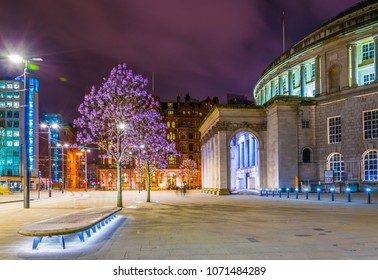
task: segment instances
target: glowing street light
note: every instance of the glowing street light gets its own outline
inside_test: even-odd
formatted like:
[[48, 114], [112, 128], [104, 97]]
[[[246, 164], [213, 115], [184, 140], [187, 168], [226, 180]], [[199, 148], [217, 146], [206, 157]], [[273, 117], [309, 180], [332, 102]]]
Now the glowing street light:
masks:
[[57, 146], [62, 148], [62, 190], [61, 188], [62, 193], [64, 193], [65, 187], [65, 180], [64, 163], [65, 159], [64, 158], [64, 147], [69, 147], [69, 144], [66, 143], [62, 145], [63, 144], [58, 143]]
[[80, 151], [84, 152], [85, 160], [84, 158], [85, 162], [85, 192], [87, 192], [88, 184], [88, 173], [87, 158], [87, 152], [91, 152], [91, 150], [89, 149], [83, 149]]
[[24, 179], [24, 208], [30, 208], [30, 145], [29, 141], [30, 133], [29, 129], [30, 99], [29, 89], [28, 74], [28, 63], [31, 61], [42, 61], [42, 58], [24, 58], [17, 54], [13, 54], [8, 57], [14, 63], [24, 63], [24, 73], [23, 71], [24, 82], [24, 128], [23, 126], [24, 132], [24, 141], [23, 145], [24, 149], [23, 153], [25, 158], [23, 161]]

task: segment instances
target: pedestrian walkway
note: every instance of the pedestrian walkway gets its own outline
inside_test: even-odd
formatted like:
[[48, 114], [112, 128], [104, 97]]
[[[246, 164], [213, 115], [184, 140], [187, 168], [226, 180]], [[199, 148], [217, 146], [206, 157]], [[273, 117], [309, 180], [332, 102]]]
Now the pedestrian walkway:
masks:
[[378, 218], [376, 214], [378, 209], [378, 197], [373, 192], [371, 203], [367, 203], [365, 193], [352, 194], [352, 202], [347, 202], [343, 194], [337, 194], [335, 201], [331, 201], [329, 194], [321, 194], [321, 200], [317, 200], [317, 194], [311, 194], [307, 201], [303, 195], [296, 199], [295, 194], [286, 197], [235, 194], [227, 196], [217, 196], [189, 190], [185, 196], [172, 191], [151, 191], [151, 203], [146, 202], [146, 192], [130, 191], [123, 191], [123, 208], [116, 219], [108, 226], [106, 231], [99, 231], [82, 243], [74, 237], [66, 239], [66, 249], [62, 249], [56, 242], [42, 242], [36, 251], [31, 249], [31, 238], [17, 235], [17, 229], [27, 224], [96, 206], [116, 206], [117, 193], [113, 191], [71, 192], [59, 193], [54, 191], [51, 198], [45, 196], [31, 201], [30, 209], [24, 209], [21, 202], [0, 204], [0, 259], [36, 259], [135, 260], [248, 260], [259, 259], [263, 260], [292, 259], [312, 260], [317, 259], [363, 260], [368, 259], [378, 259]]

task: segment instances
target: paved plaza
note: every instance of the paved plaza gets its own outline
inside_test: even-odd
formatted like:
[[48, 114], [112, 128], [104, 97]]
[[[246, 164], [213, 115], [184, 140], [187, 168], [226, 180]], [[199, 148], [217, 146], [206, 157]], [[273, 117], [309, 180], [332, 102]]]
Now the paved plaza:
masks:
[[19, 235], [16, 230], [26, 224], [96, 206], [116, 206], [116, 191], [99, 191], [81, 192], [67, 191], [63, 194], [55, 190], [49, 198], [47, 192], [31, 192], [30, 209], [23, 209], [22, 194], [0, 195], [0, 260], [40, 259], [125, 260], [245, 260], [249, 259], [264, 260], [317, 260], [321, 259], [344, 260], [378, 260], [378, 194], [373, 193], [368, 205], [366, 193], [353, 193], [351, 202], [347, 201], [346, 194], [336, 194], [333, 202], [329, 194], [322, 193], [319, 201], [316, 193], [311, 193], [307, 201], [302, 193], [297, 200], [294, 194], [270, 197], [247, 194], [235, 194], [227, 196], [216, 196], [195, 191], [188, 191], [185, 196], [176, 191], [151, 191], [151, 203], [146, 203], [146, 192], [123, 191], [124, 208], [111, 223], [81, 243], [75, 235], [66, 238], [66, 249], [62, 249], [55, 237], [44, 239], [36, 251], [31, 249], [33, 238]]

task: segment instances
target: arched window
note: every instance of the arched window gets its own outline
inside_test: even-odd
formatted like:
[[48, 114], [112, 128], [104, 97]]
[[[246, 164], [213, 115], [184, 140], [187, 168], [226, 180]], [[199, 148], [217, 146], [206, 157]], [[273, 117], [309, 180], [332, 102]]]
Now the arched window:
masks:
[[363, 157], [363, 177], [365, 181], [378, 181], [378, 151], [376, 150], [371, 150], [367, 152], [366, 152], [364, 156]]
[[170, 128], [170, 122], [167, 122], [167, 127]]
[[303, 163], [307, 163], [311, 162], [311, 150], [307, 148], [305, 148], [304, 150], [303, 148], [302, 155], [302, 161]]
[[193, 133], [189, 133], [188, 136], [189, 139], [193, 139]]
[[339, 153], [332, 153], [328, 158], [327, 164], [327, 168], [334, 171], [334, 181], [343, 181], [344, 177], [344, 161], [343, 156]]
[[172, 122], [172, 128], [175, 128], [175, 122]]
[[193, 151], [193, 144], [191, 143], [189, 143], [189, 151]]

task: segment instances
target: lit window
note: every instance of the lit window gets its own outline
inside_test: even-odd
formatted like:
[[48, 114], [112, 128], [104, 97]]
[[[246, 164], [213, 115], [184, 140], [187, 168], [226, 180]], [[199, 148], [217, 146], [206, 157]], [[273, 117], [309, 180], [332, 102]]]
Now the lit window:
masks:
[[15, 140], [17, 141], [14, 141], [14, 145], [15, 147], [19, 147], [20, 145], [19, 141]]
[[6, 102], [6, 107], [8, 108], [12, 108], [13, 106], [13, 102]]
[[7, 83], [7, 89], [12, 89], [13, 87], [13, 83]]
[[341, 117], [339, 116], [337, 117], [332, 117], [328, 119], [328, 138], [329, 144], [336, 143], [340, 143], [341, 141]]
[[19, 92], [15, 92], [14, 95], [14, 99], [19, 99], [20, 97], [20, 96]]
[[169, 116], [173, 115], [173, 111], [171, 110], [168, 111], [168, 116]]
[[344, 177], [344, 160], [342, 155], [338, 153], [337, 153], [330, 155], [328, 162], [328, 168], [329, 170], [333, 170], [334, 174], [334, 181], [343, 181]]
[[378, 138], [378, 110], [371, 110], [373, 111], [369, 111], [363, 112], [364, 124], [364, 139], [374, 139]]
[[311, 65], [311, 79], [314, 79], [315, 77], [315, 65], [313, 62]]
[[5, 102], [0, 102], [0, 108], [5, 108]]
[[7, 98], [9, 99], [13, 99], [13, 93], [11, 92], [7, 92], [6, 95]]
[[19, 108], [20, 107], [19, 102], [14, 102], [14, 108]]
[[172, 128], [175, 128], [175, 122], [172, 122]]
[[378, 150], [375, 150], [367, 152], [363, 158], [364, 174], [363, 174], [365, 182], [366, 181], [377, 181], [378, 179]]
[[7, 141], [7, 145], [8, 147], [12, 147], [13, 145], [13, 141]]
[[373, 42], [366, 44], [362, 45], [362, 60], [366, 60], [370, 59], [374, 57], [374, 42]]
[[363, 75], [363, 84], [366, 85], [371, 83], [374, 82], [375, 78], [375, 73], [371, 73]]
[[170, 122], [167, 122], [167, 127], [170, 128]]
[[7, 136], [8, 137], [12, 137], [13, 135], [13, 131], [11, 130], [7, 130], [7, 134], [6, 132]]

